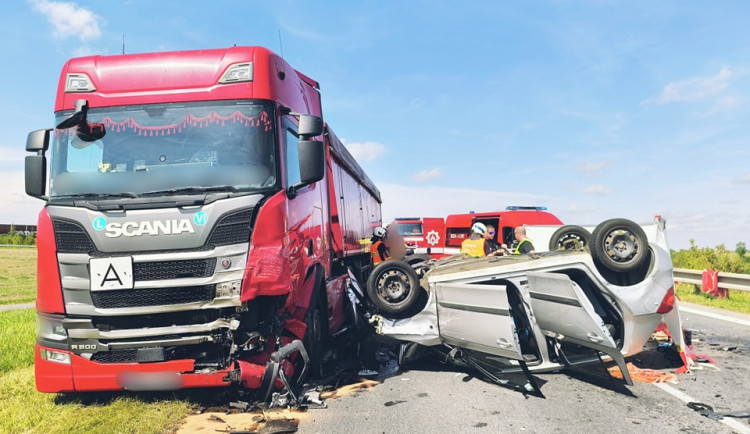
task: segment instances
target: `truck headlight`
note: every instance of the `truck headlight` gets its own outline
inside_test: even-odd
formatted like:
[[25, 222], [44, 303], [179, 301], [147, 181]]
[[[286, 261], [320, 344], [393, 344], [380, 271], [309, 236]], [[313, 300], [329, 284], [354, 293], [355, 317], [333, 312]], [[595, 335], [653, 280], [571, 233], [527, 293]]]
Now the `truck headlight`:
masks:
[[71, 365], [71, 360], [69, 353], [51, 350], [41, 348], [40, 351], [40, 355], [43, 360], [64, 364]]
[[67, 332], [62, 323], [62, 319], [58, 319], [45, 315], [37, 315], [37, 336], [42, 339], [61, 342], [67, 340]]

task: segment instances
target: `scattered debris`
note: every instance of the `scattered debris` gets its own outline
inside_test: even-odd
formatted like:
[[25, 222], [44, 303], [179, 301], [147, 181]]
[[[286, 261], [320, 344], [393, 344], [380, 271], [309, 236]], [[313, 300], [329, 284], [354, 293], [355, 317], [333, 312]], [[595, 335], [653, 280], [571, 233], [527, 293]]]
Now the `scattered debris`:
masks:
[[223, 423], [226, 423], [226, 421], [220, 417], [219, 417], [215, 415], [210, 415], [209, 421], [210, 420], [215, 421]]
[[[629, 362], [626, 365], [631, 379], [635, 382], [652, 383], [673, 382], [677, 382], [677, 377], [673, 374], [659, 371], [654, 369], [640, 368], [636, 367], [633, 363]], [[607, 369], [611, 376], [620, 379], [624, 378], [618, 366], [613, 366]]]
[[381, 384], [381, 382], [373, 380], [364, 380], [357, 383], [346, 385], [332, 391], [325, 391], [320, 394], [320, 398], [325, 399], [333, 399], [341, 397], [350, 394], [356, 393], [361, 391], [366, 390]]
[[713, 420], [719, 420], [725, 417], [746, 418], [750, 418], [750, 410], [739, 411], [721, 412], [715, 412], [712, 406], [703, 403], [697, 402], [692, 402], [688, 403], [688, 407]]

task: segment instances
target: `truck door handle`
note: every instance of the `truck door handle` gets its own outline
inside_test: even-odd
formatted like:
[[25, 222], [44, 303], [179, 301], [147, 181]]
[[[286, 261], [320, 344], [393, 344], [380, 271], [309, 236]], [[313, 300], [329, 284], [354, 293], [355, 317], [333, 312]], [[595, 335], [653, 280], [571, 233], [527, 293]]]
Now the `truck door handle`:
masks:
[[590, 341], [595, 343], [599, 343], [603, 342], [604, 338], [594, 333], [590, 332], [587, 335], [587, 337]]

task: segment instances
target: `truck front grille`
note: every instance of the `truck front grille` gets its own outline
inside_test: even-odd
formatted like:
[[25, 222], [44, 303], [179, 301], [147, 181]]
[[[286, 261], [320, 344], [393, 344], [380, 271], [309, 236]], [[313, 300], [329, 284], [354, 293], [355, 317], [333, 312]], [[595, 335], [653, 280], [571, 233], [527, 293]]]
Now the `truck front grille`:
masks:
[[53, 220], [56, 244], [58, 252], [63, 253], [85, 253], [97, 251], [89, 236], [81, 226], [75, 223], [61, 220]]
[[[184, 359], [194, 359], [196, 369], [202, 366], [223, 369], [226, 365], [226, 358], [222, 355], [224, 352], [220, 343], [202, 343], [202, 344], [171, 347], [164, 348], [164, 355], [165, 361]], [[91, 361], [99, 363], [138, 363], [138, 348], [132, 349], [121, 349], [109, 351], [102, 351], [92, 354]]]
[[248, 242], [250, 237], [250, 226], [252, 215], [252, 208], [240, 211], [225, 216], [220, 219], [214, 228], [208, 240], [207, 244], [217, 246], [229, 245]]
[[104, 309], [113, 308], [123, 308], [180, 304], [198, 302], [207, 302], [213, 300], [215, 293], [215, 285], [204, 285], [206, 286], [184, 287], [158, 288], [123, 290], [97, 291], [92, 292], [92, 300], [95, 307]]
[[124, 350], [106, 351], [94, 353], [91, 358], [91, 361], [102, 363], [132, 363], [137, 361], [137, 349], [128, 349]]
[[133, 264], [133, 276], [135, 281], [166, 280], [184, 278], [198, 278], [209, 277], [213, 275], [216, 263], [216, 258], [208, 258], [204, 259], [169, 261], [141, 262], [137, 262]]

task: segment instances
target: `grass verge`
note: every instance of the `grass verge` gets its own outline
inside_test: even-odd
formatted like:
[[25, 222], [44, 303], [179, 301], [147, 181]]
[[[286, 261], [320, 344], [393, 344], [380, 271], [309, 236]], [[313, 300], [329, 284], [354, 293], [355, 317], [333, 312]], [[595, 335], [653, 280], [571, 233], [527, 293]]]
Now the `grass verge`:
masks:
[[0, 432], [69, 433], [165, 433], [174, 432], [180, 425], [182, 420], [197, 406], [185, 399], [177, 399], [169, 394], [98, 393], [92, 394], [43, 394], [36, 391], [34, 384], [33, 367], [26, 367], [4, 374], [0, 379], [0, 399], [4, 403], [0, 408]]
[[45, 394], [37, 392], [34, 383], [33, 350], [35, 335], [35, 309], [0, 312], [0, 403], [0, 432], [59, 433], [167, 433], [176, 431], [184, 418], [198, 407], [208, 405], [218, 392], [208, 389], [198, 389], [173, 393], [132, 393], [124, 392], [61, 394]]
[[35, 319], [36, 317], [34, 309], [23, 309], [10, 311], [0, 312], [0, 355], [0, 374], [4, 375], [8, 372], [33, 365], [33, 347], [35, 339]]
[[750, 314], [750, 292], [738, 290], [729, 290], [729, 297], [721, 299], [713, 296], [707, 293], [702, 292], [696, 285], [688, 284], [675, 284], [675, 292], [682, 301], [746, 314]]
[[37, 254], [36, 248], [7, 247], [0, 247], [0, 305], [24, 303], [34, 301], [36, 297], [36, 276]]

